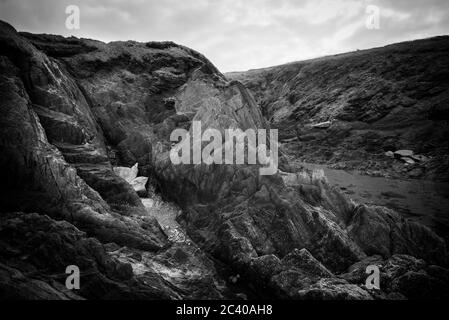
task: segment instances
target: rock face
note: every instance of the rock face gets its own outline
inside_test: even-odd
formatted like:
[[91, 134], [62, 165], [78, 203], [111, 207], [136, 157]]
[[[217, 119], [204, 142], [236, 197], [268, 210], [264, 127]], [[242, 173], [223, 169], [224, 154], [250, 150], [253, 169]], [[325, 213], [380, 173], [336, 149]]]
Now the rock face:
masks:
[[132, 183], [133, 180], [137, 178], [138, 172], [138, 163], [136, 163], [133, 167], [129, 168], [125, 167], [114, 167], [113, 169], [115, 174], [124, 179], [129, 183]]
[[148, 178], [146, 177], [138, 177], [131, 181], [131, 184], [133, 188], [139, 196], [143, 197], [147, 195], [146, 185], [148, 181]]
[[116, 174], [120, 177], [126, 180], [133, 188], [139, 196], [143, 197], [147, 195], [146, 185], [148, 181], [148, 177], [137, 177], [138, 171], [138, 163], [136, 163], [133, 167], [129, 168], [125, 167], [114, 167], [113, 169]]
[[[158, 260], [171, 266], [164, 268], [162, 262], [160, 266], [143, 268], [149, 259], [146, 252], [128, 248], [116, 250], [111, 254], [104, 245], [94, 238], [89, 238], [82, 232], [66, 221], [57, 222], [46, 216], [30, 213], [10, 213], [3, 216], [0, 223], [1, 259], [0, 270], [0, 297], [11, 299], [178, 299], [182, 297], [189, 298], [221, 298], [222, 296], [214, 285], [216, 275], [210, 271], [212, 262], [206, 258], [190, 253], [190, 260], [197, 259], [192, 269], [192, 263], [176, 257], [176, 250], [182, 250], [174, 247], [165, 252], [151, 257], [151, 261], [156, 264]], [[80, 289], [73, 291], [67, 289], [65, 285], [65, 268], [70, 265], [77, 265], [81, 271]], [[175, 282], [164, 274], [182, 267], [190, 269], [191, 274], [188, 278], [178, 277]], [[200, 295], [196, 292], [199, 287], [202, 291]], [[201, 274], [195, 276], [195, 272]]]
[[[380, 255], [385, 261], [398, 254], [410, 255], [444, 271], [432, 273], [432, 280], [427, 282], [430, 288], [441, 287], [448, 262], [445, 242], [427, 228], [407, 222], [394, 212], [381, 208], [356, 205], [328, 185], [323, 175], [302, 170], [289, 163], [281, 153], [278, 173], [271, 176], [261, 176], [256, 165], [174, 165], [170, 160], [170, 133], [177, 128], [192, 130], [192, 121], [200, 121], [204, 131], [208, 128], [268, 129], [269, 125], [252, 95], [241, 82], [228, 80], [204, 57], [193, 50], [168, 42], [157, 43], [115, 42], [107, 44], [91, 40], [44, 35], [20, 34], [3, 22], [0, 26], [0, 110], [1, 114], [0, 145], [1, 180], [6, 188], [0, 199], [0, 298], [59, 298], [63, 299], [94, 298], [183, 299], [253, 297], [296, 299], [370, 299], [378, 297], [348, 275], [349, 268], [373, 255]], [[150, 178], [147, 182], [167, 200], [175, 202], [182, 210], [177, 222], [189, 236], [182, 241], [168, 238], [156, 220], [149, 215], [132, 185], [138, 175]], [[82, 272], [80, 291], [69, 291], [64, 287], [66, 265], [79, 265]], [[420, 274], [410, 274], [396, 286], [391, 291], [406, 297], [417, 298], [408, 291], [413, 281], [428, 281]]]
[[[230, 79], [239, 80], [249, 88], [273, 127], [279, 128], [281, 138], [285, 143], [286, 153], [305, 162], [329, 164], [350, 169], [358, 169], [364, 172], [381, 171], [388, 176], [422, 178], [449, 181], [449, 146], [448, 142], [449, 98], [449, 37], [445, 36], [396, 44], [384, 47], [292, 63], [270, 68], [225, 74]], [[431, 158], [429, 163], [406, 166], [402, 163], [382, 156], [385, 152], [408, 149]], [[317, 128], [312, 125], [329, 121], [333, 123], [327, 128]], [[420, 175], [410, 174], [417, 169], [421, 169]], [[298, 137], [296, 141], [288, 141], [293, 137]]]
[[361, 284], [365, 283], [366, 275], [365, 271], [368, 265], [374, 265], [380, 268], [380, 288], [383, 292], [379, 295], [378, 291], [373, 293], [377, 298], [384, 299], [392, 298], [401, 299], [401, 298], [418, 299], [424, 297], [427, 299], [442, 299], [447, 298], [448, 294], [446, 288], [449, 283], [449, 279], [447, 270], [428, 264], [424, 261], [407, 255], [394, 255], [384, 261], [380, 256], [373, 256], [355, 264], [349, 268], [348, 272], [339, 276], [353, 284]]
[[414, 152], [411, 150], [399, 150], [395, 152], [394, 151], [394, 155], [400, 158], [405, 157], [410, 157], [414, 155]]

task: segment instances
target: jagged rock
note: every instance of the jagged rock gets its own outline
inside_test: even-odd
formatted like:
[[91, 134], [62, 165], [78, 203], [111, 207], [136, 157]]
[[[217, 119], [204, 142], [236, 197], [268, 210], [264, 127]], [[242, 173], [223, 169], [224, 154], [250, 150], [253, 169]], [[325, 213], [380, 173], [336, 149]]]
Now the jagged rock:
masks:
[[[237, 284], [244, 283], [256, 297], [260, 288], [277, 298], [371, 298], [364, 290], [334, 276], [370, 254], [381, 253], [387, 258], [394, 253], [408, 253], [438, 264], [445, 264], [446, 250], [440, 239], [427, 229], [398, 218], [395, 214], [369, 207], [360, 208], [328, 185], [318, 172], [293, 171], [281, 153], [279, 168], [290, 173], [286, 177], [278, 172], [271, 176], [259, 176], [259, 166], [222, 165], [174, 165], [168, 156], [171, 148], [170, 133], [178, 126], [190, 131], [192, 121], [202, 121], [203, 130], [211, 128], [269, 129], [269, 125], [252, 95], [240, 81], [229, 81], [205, 58], [193, 50], [171, 43], [101, 42], [90, 40], [56, 38], [26, 34], [20, 35], [11, 27], [2, 23], [0, 27], [0, 134], [0, 163], [5, 170], [0, 171], [0, 179], [9, 190], [1, 195], [1, 211], [39, 212], [52, 218], [26, 213], [0, 216], [0, 222], [7, 230], [1, 249], [13, 257], [15, 250], [31, 257], [26, 268], [35, 268], [46, 280], [75, 257], [94, 271], [79, 296], [91, 298], [221, 298], [236, 295], [224, 293], [227, 289], [208, 255], [212, 256], [234, 275], [248, 275], [237, 278]], [[132, 186], [114, 172], [110, 156], [114, 153], [114, 166], [128, 167], [138, 163], [140, 173], [149, 177], [163, 196], [179, 205], [183, 213], [177, 220], [194, 244], [169, 242], [155, 218], [150, 218]], [[327, 130], [337, 139], [356, 127], [336, 122]], [[351, 106], [342, 113], [347, 115], [364, 97], [353, 97]], [[375, 110], [375, 114], [367, 114], [368, 121], [384, 115], [384, 110]], [[36, 244], [45, 260], [33, 255], [31, 246]], [[100, 243], [116, 243], [120, 248], [109, 244], [107, 252]], [[414, 273], [403, 280], [419, 279]], [[4, 263], [8, 268], [15, 263], [14, 259]], [[321, 130], [315, 138], [328, 135]], [[368, 135], [367, 139], [376, 140], [376, 134]], [[31, 231], [29, 225], [40, 226]], [[369, 231], [371, 227], [382, 236]], [[401, 279], [397, 286], [405, 287]], [[384, 236], [389, 230], [391, 238]]]
[[415, 164], [415, 161], [412, 159], [408, 157], [401, 157], [400, 160], [409, 165], [411, 165]]
[[425, 162], [429, 160], [428, 157], [427, 157], [423, 155], [412, 155], [410, 158], [416, 161], [421, 162]]
[[363, 205], [357, 207], [352, 218], [348, 224], [348, 230], [350, 235], [368, 255], [374, 255], [379, 254], [386, 258], [394, 254], [407, 254], [415, 256], [437, 264], [447, 265], [448, 261], [445, 242], [426, 227], [418, 223], [407, 221], [397, 213], [384, 207], [370, 207]]
[[389, 151], [385, 153], [386, 156], [390, 158], [394, 158], [394, 152], [390, 151]]
[[96, 49], [94, 46], [90, 46], [85, 42], [78, 39], [74, 37], [67, 38], [60, 36], [40, 34], [41, 35], [35, 35], [30, 33], [22, 32], [21, 34], [25, 36], [30, 39], [33, 39], [33, 45], [50, 56], [59, 57], [70, 56], [82, 52], [90, 52]]
[[273, 255], [263, 255], [265, 256], [258, 257], [251, 260], [250, 265], [251, 274], [255, 275], [262, 280], [267, 283], [273, 275], [278, 274], [282, 269], [282, 265], [281, 261], [277, 256]]
[[424, 169], [420, 167], [413, 167], [412, 169], [408, 171], [408, 177], [416, 179], [422, 177], [424, 173]]
[[[207, 297], [222, 298], [222, 294], [215, 284], [219, 281], [212, 262], [205, 257], [196, 253], [197, 249], [186, 245], [171, 248], [155, 256], [130, 248], [122, 248], [109, 254], [96, 239], [90, 238], [67, 222], [56, 222], [48, 217], [35, 214], [9, 213], [4, 215], [0, 221], [0, 255], [2, 263], [0, 265], [0, 298], [51, 299], [78, 299], [82, 298], [93, 299], [177, 299], [184, 295], [191, 298]], [[80, 270], [80, 289], [73, 292], [65, 288], [66, 268], [70, 265], [76, 265]], [[183, 277], [179, 276], [171, 278], [166, 276], [177, 272], [182, 273]], [[13, 268], [5, 266], [4, 264], [14, 266]], [[39, 275], [38, 281], [33, 275]], [[7, 248], [15, 248], [12, 252]]]
[[[12, 28], [2, 23], [0, 34], [2, 62], [2, 71], [4, 83], [15, 88], [5, 88], [5, 90], [15, 90], [16, 96], [10, 95], [4, 98], [8, 101], [20, 100], [18, 102], [28, 109], [33, 119], [28, 120], [36, 132], [36, 140], [46, 141], [56, 147], [68, 163], [77, 168], [77, 175], [83, 179], [89, 186], [94, 188], [110, 205], [124, 204], [115, 209], [127, 208], [123, 213], [143, 212], [143, 207], [137, 195], [130, 186], [116, 177], [107, 158], [104, 139], [90, 106], [89, 99], [76, 82], [68, 73], [63, 63], [44, 54], [38, 50]], [[5, 128], [18, 127], [18, 123], [14, 121]], [[30, 146], [19, 151], [23, 153], [30, 152]], [[11, 141], [21, 136], [10, 137]], [[13, 160], [17, 155], [9, 157]]]
[[[283, 227], [277, 230], [268, 226], [272, 223], [267, 218], [260, 226], [256, 226], [250, 216], [244, 216], [230, 225], [217, 226], [221, 231], [210, 244], [214, 247], [220, 247], [219, 243], [226, 244], [219, 249], [228, 256], [230, 260], [247, 263], [255, 250], [266, 253], [286, 254], [297, 246], [302, 246], [306, 243], [328, 262], [334, 260], [334, 265], [347, 264], [358, 259], [363, 254], [357, 251], [337, 225], [329, 225], [329, 221], [319, 214], [314, 217], [308, 209], [295, 208], [280, 201], [269, 210], [274, 217], [278, 207], [290, 213], [288, 218], [279, 218], [277, 225], [291, 225], [294, 220], [292, 229]], [[102, 47], [88, 55], [81, 54], [68, 57], [64, 59], [79, 81], [84, 92], [89, 95], [90, 104], [95, 107], [94, 112], [104, 131], [108, 140], [119, 148], [120, 153], [139, 156], [144, 154], [144, 149], [138, 152], [132, 139], [127, 141], [139, 129], [139, 136], [146, 136], [148, 140], [138, 141], [155, 141], [156, 137], [145, 127], [162, 121], [161, 129], [171, 124], [163, 121], [164, 117], [172, 117], [171, 111], [154, 108], [152, 122], [141, 123], [145, 112], [144, 103], [150, 98], [142, 96], [146, 92], [132, 89], [125, 83], [118, 83], [111, 88], [106, 88], [102, 85], [106, 78], [115, 79], [115, 73], [108, 70], [108, 75], [103, 79], [96, 78], [94, 73], [84, 72], [86, 63], [93, 68], [104, 68], [92, 62], [96, 56], [104, 57], [106, 61], [120, 56], [121, 52], [129, 50], [116, 46], [117, 51], [108, 56]], [[170, 95], [176, 100], [176, 111], [195, 113], [195, 120], [202, 120], [205, 128], [209, 126], [223, 128], [232, 123], [244, 129], [266, 127], [266, 123], [252, 98], [244, 87], [238, 82], [226, 84], [223, 78], [217, 82], [221, 85], [220, 91], [215, 85], [211, 85], [206, 75], [197, 74], [182, 87]], [[170, 189], [169, 193], [181, 203], [188, 197], [194, 204], [187, 211], [195, 210], [197, 197], [210, 201], [216, 197], [216, 191], [221, 189], [219, 198], [231, 210], [233, 202], [241, 200], [225, 196], [232, 185], [248, 190], [247, 194], [257, 191], [256, 182], [258, 178], [255, 170], [239, 170], [236, 176], [233, 170], [201, 167], [193, 171], [188, 167], [174, 168], [166, 161], [161, 161], [167, 156], [160, 150], [150, 157], [150, 161], [155, 161], [155, 173], [163, 189]], [[306, 234], [313, 231], [321, 230], [317, 235], [329, 232], [334, 235], [314, 245], [315, 239]], [[199, 189], [181, 190], [190, 185], [177, 183], [181, 179], [192, 181], [194, 185], [201, 181]], [[317, 221], [312, 228], [302, 221], [295, 218], [298, 209], [303, 213], [303, 219]], [[275, 191], [268, 191], [268, 198], [284, 196], [287, 192], [280, 187]], [[254, 208], [259, 207], [255, 198], [246, 203], [245, 211], [255, 212]], [[176, 86], [172, 78], [162, 78], [167, 82], [167, 87], [163, 86], [164, 90], [174, 90]], [[330, 255], [322, 247], [333, 246], [341, 247], [341, 251], [336, 251]], [[269, 240], [262, 236], [260, 230], [268, 227], [272, 230]], [[164, 104], [164, 98], [156, 95], [150, 99], [155, 103]], [[241, 224], [253, 229], [251, 235], [243, 231]], [[219, 123], [215, 121], [214, 114], [224, 114]], [[141, 166], [149, 164], [148, 160], [142, 160]], [[126, 101], [137, 101], [132, 107]], [[122, 123], [123, 127], [117, 128], [115, 123]], [[265, 181], [269, 189], [273, 182]], [[301, 236], [303, 228], [310, 230]], [[265, 192], [260, 192], [256, 194], [259, 198]], [[235, 114], [229, 113], [230, 108], [235, 110]], [[122, 98], [117, 101], [116, 93]], [[165, 145], [165, 154], [169, 151]], [[195, 219], [189, 223], [196, 224]], [[128, 68], [125, 62], [123, 69]], [[134, 117], [141, 112], [142, 116]], [[111, 107], [105, 111], [106, 105]], [[142, 50], [136, 47], [132, 50]], [[164, 132], [170, 132], [166, 127]], [[207, 210], [213, 210], [214, 205]], [[234, 178], [228, 181], [233, 174]], [[226, 241], [230, 236], [232, 240]], [[342, 258], [336, 259], [340, 254]], [[90, 81], [85, 80], [90, 76]]]
[[[110, 211], [108, 204], [101, 198], [99, 194], [85, 183], [77, 174], [77, 170], [67, 164], [59, 151], [47, 141], [45, 132], [39, 122], [39, 118], [33, 110], [19, 78], [14, 67], [7, 58], [2, 58], [0, 66], [2, 73], [0, 84], [3, 88], [0, 93], [2, 101], [0, 106], [2, 115], [1, 122], [1, 134], [0, 147], [2, 151], [0, 162], [4, 169], [0, 173], [4, 191], [0, 194], [1, 210], [6, 211], [20, 209], [28, 211], [39, 210], [52, 216], [72, 221], [83, 229], [103, 240], [121, 243], [126, 242], [130, 245], [134, 245], [152, 250], [160, 248], [165, 240], [161, 234], [149, 234], [140, 228], [137, 223], [132, 223]], [[133, 224], [138, 228], [133, 230], [129, 228]]]
[[324, 278], [329, 277], [327, 278], [333, 277], [333, 274], [318, 261], [314, 258], [308, 250], [304, 249], [301, 250], [295, 249], [281, 260], [282, 264], [287, 267], [293, 268], [298, 268], [302, 270]]
[[114, 167], [113, 169], [116, 174], [127, 181], [128, 183], [132, 183], [132, 181], [136, 179], [138, 174], [138, 163], [137, 163], [132, 167], [131, 168], [125, 167]]
[[69, 290], [63, 285], [51, 280], [51, 279], [47, 282], [24, 275], [21, 271], [7, 266], [0, 262], [0, 299], [5, 300], [82, 300], [83, 298], [70, 290]]
[[394, 153], [396, 157], [402, 158], [406, 157], [410, 157], [414, 155], [414, 152], [411, 150], [397, 150], [399, 151], [395, 151]]
[[299, 292], [305, 288], [311, 287], [318, 279], [300, 271], [296, 270], [287, 270], [279, 273], [271, 278], [270, 286], [273, 287], [276, 295], [277, 296], [282, 299], [299, 299], [300, 297]]
[[146, 185], [148, 181], [148, 177], [137, 177], [138, 173], [138, 163], [137, 163], [132, 167], [131, 168], [125, 167], [114, 167], [113, 169], [116, 174], [120, 177], [127, 181], [133, 188], [140, 197], [145, 197], [147, 194]]
[[[235, 72], [224, 74], [231, 80], [241, 81], [251, 92], [261, 107], [264, 114], [279, 131], [280, 136], [298, 136], [300, 143], [294, 140], [284, 144], [285, 152], [291, 157], [303, 162], [333, 165], [343, 162], [348, 170], [377, 170], [396, 178], [409, 178], [401, 166], [392, 166], [389, 160], [377, 156], [389, 150], [393, 151], [407, 147], [417, 152], [432, 156], [432, 162], [420, 178], [425, 179], [449, 181], [449, 164], [447, 157], [449, 129], [446, 122], [448, 113], [447, 97], [449, 84], [437, 75], [449, 73], [449, 37], [445, 36], [394, 44], [380, 48], [325, 57], [243, 72]], [[332, 126], [323, 131], [308, 125], [323, 121], [332, 118]]]
[[299, 250], [296, 249], [282, 259], [280, 265], [273, 271], [275, 272], [270, 281], [270, 287], [280, 298], [297, 299], [303, 300], [307, 299], [322, 300], [372, 300], [371, 295], [360, 287], [345, 280], [336, 277], [328, 270], [305, 249]]
[[[16, 296], [27, 295], [26, 298], [35, 299], [45, 298], [72, 299], [77, 297], [102, 299], [123, 297], [146, 298], [153, 298], [175, 296], [172, 290], [155, 282], [150, 286], [145, 286], [143, 282], [136, 281], [130, 266], [122, 263], [107, 255], [101, 244], [95, 239], [86, 237], [85, 233], [81, 232], [67, 222], [56, 222], [45, 216], [41, 216], [37, 214], [13, 213], [5, 214], [0, 221], [0, 239], [2, 246], [0, 253], [3, 264], [13, 265], [18, 270], [5, 269], [10, 273], [18, 273], [18, 278], [14, 277], [1, 279], [7, 283], [2, 286], [3, 298], [8, 297], [7, 287]], [[65, 288], [66, 275], [65, 270], [68, 265], [76, 265], [80, 270], [80, 290], [72, 293]], [[42, 281], [38, 282], [27, 274], [37, 274]], [[12, 253], [3, 251], [5, 247], [13, 247], [16, 251]], [[31, 287], [24, 290], [20, 288], [28, 283]], [[22, 285], [16, 286], [13, 281], [22, 281]], [[135, 290], [133, 286], [139, 287], [141, 291]]]
[[143, 197], [147, 195], [146, 185], [148, 181], [148, 177], [138, 177], [133, 180], [130, 183], [139, 196]]
[[309, 288], [304, 290], [300, 290], [297, 294], [297, 298], [303, 300], [372, 300], [373, 298], [369, 293], [358, 286], [350, 284], [343, 280], [339, 279], [321, 279], [319, 282], [313, 285]]
[[383, 299], [396, 299], [400, 296], [410, 299], [442, 299], [449, 295], [449, 270], [447, 269], [428, 264], [424, 261], [407, 255], [394, 255], [384, 261], [381, 256], [373, 256], [355, 264], [349, 268], [347, 273], [339, 276], [354, 284], [363, 285], [367, 277], [366, 270], [367, 266], [372, 265], [378, 266], [380, 271], [380, 288], [381, 292], [377, 292], [378, 296], [384, 294]]
[[314, 128], [325, 129], [329, 128], [332, 124], [332, 122], [331, 121], [327, 121], [325, 122], [318, 123], [316, 124], [312, 124], [313, 129]]

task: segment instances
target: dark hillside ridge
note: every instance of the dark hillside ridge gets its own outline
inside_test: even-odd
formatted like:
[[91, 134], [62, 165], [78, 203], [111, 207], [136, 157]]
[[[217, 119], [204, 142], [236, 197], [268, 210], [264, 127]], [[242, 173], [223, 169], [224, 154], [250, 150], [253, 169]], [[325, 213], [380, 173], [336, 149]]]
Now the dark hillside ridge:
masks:
[[[334, 168], [357, 169], [371, 175], [404, 178], [418, 178], [449, 181], [449, 90], [449, 36], [441, 36], [432, 38], [395, 44], [384, 47], [347, 53], [267, 68], [226, 74], [227, 78], [241, 81], [248, 87], [273, 127], [279, 128], [289, 155], [304, 162], [331, 164]], [[390, 158], [384, 153], [405, 149], [426, 157], [407, 163]]]

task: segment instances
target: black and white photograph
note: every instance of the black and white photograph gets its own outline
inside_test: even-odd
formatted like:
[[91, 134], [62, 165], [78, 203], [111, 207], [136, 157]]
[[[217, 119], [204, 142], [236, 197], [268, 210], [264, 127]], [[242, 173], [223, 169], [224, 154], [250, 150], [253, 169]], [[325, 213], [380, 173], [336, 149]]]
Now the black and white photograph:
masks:
[[162, 315], [193, 319], [240, 316], [271, 317], [281, 312], [280, 302], [290, 302], [284, 307], [327, 301], [376, 301], [376, 306], [397, 301], [448, 300], [449, 292], [449, 1], [441, 0], [4, 0], [0, 4], [0, 302], [31, 300], [87, 300], [140, 301], [161, 309]]

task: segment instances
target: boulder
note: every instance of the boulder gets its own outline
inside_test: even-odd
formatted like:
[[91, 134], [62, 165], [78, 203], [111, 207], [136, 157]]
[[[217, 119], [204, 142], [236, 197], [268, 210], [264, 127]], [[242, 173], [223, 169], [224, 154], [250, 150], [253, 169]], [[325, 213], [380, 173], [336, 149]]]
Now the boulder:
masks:
[[84, 300], [84, 298], [72, 291], [67, 289], [63, 284], [48, 279], [44, 280], [29, 275], [16, 268], [10, 267], [0, 262], [0, 299], [3, 300]]
[[414, 155], [414, 152], [411, 150], [399, 150], [394, 152], [395, 157], [400, 158], [406, 157], [410, 157]]
[[429, 158], [423, 155], [412, 155], [410, 158], [418, 162], [425, 162], [429, 160]]
[[146, 184], [148, 180], [148, 177], [138, 177], [134, 179], [130, 183], [134, 189], [140, 197], [144, 197], [147, 195]]
[[373, 300], [373, 297], [365, 290], [356, 285], [350, 284], [344, 280], [340, 279], [322, 279], [313, 285], [306, 289], [300, 290], [297, 293], [297, 298], [301, 300]]
[[388, 299], [391, 296], [394, 300], [401, 296], [410, 299], [443, 299], [449, 296], [449, 270], [445, 268], [435, 266], [427, 263], [423, 260], [406, 255], [393, 255], [387, 259], [383, 259], [379, 256], [371, 256], [355, 264], [349, 268], [348, 272], [339, 276], [351, 283], [363, 286], [367, 278], [366, 270], [368, 266], [374, 265], [378, 267], [380, 272], [380, 292], [375, 293]]
[[404, 217], [392, 210], [378, 206], [372, 207], [364, 205], [360, 205], [354, 210], [354, 214], [350, 220], [347, 227], [350, 237], [369, 255], [380, 255], [386, 258], [395, 254], [406, 254], [417, 257], [438, 265], [448, 265], [448, 259], [445, 241], [428, 228], [416, 222], [407, 221]]
[[[137, 280], [129, 263], [122, 262], [108, 254], [100, 242], [96, 239], [87, 237], [85, 233], [66, 221], [56, 221], [48, 217], [34, 213], [19, 213], [5, 213], [0, 221], [0, 240], [2, 248], [15, 248], [14, 253], [8, 253], [1, 249], [0, 254], [2, 263], [0, 267], [0, 299], [13, 296], [29, 299], [81, 299], [115, 299], [125, 297], [139, 299], [177, 297], [177, 293], [163, 284], [159, 275], [159, 281], [151, 281], [151, 285], [145, 285], [144, 279]], [[65, 287], [66, 276], [65, 271], [69, 265], [76, 265], [79, 269], [81, 274], [80, 289], [73, 293]], [[15, 266], [13, 269], [4, 266], [5, 264]], [[4, 271], [12, 276], [4, 277]], [[39, 274], [39, 282], [35, 276]]]
[[328, 121], [324, 122], [313, 124], [312, 125], [313, 128], [325, 129], [329, 128], [332, 124], [332, 122], [331, 121]]
[[371, 300], [372, 298], [370, 294], [359, 286], [337, 277], [328, 270], [316, 259], [312, 255], [307, 249], [298, 250], [296, 249], [281, 260], [281, 264], [278, 269], [274, 269], [276, 273], [272, 277], [270, 283], [270, 288], [281, 298], [307, 300]]
[[281, 260], [282, 266], [294, 269], [296, 268], [320, 277], [329, 278], [333, 277], [333, 274], [316, 259], [312, 255], [307, 249], [300, 249], [302, 250], [295, 249]]
[[132, 167], [131, 168], [125, 167], [114, 167], [113, 169], [116, 174], [125, 180], [129, 183], [131, 183], [137, 177], [138, 173], [138, 163], [137, 163]]
[[415, 163], [415, 162], [412, 158], [408, 157], [401, 157], [401, 161], [402, 161], [407, 164], [410, 165], [416, 164]]

